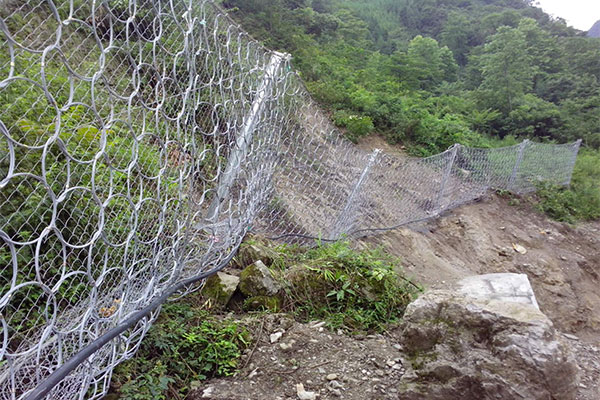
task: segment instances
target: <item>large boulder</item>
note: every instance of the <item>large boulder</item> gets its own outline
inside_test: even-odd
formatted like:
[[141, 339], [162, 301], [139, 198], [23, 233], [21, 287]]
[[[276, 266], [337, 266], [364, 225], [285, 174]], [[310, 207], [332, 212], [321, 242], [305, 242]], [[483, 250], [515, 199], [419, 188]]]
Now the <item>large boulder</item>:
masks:
[[215, 308], [222, 309], [228, 304], [237, 288], [240, 281], [238, 277], [221, 272], [217, 272], [206, 280], [205, 284], [202, 290], [202, 295], [211, 300], [212, 304]]
[[240, 289], [243, 294], [248, 297], [263, 296], [275, 296], [281, 289], [281, 285], [276, 280], [267, 266], [263, 262], [259, 260], [248, 266], [240, 273]]
[[267, 245], [263, 244], [260, 239], [255, 240], [250, 242], [245, 242], [241, 245], [237, 255], [236, 256], [234, 264], [242, 269], [257, 261], [262, 261], [269, 268], [280, 256], [277, 252]]
[[407, 370], [401, 381], [402, 399], [459, 399], [466, 400], [499, 399], [564, 400], [575, 399], [578, 382], [578, 367], [567, 344], [563, 342], [553, 327], [552, 323], [539, 309], [527, 277], [519, 274], [490, 274], [465, 279], [450, 289], [429, 291], [408, 306], [404, 317], [405, 324], [400, 336], [409, 359], [405, 362]]

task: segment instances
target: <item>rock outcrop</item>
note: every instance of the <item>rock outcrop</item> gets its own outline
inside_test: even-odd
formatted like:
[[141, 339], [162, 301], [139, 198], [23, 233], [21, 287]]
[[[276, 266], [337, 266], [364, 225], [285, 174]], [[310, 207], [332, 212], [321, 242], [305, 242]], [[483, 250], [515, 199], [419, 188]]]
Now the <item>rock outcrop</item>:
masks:
[[235, 259], [234, 265], [235, 264], [242, 269], [255, 262], [260, 260], [269, 268], [280, 255], [267, 245], [261, 243], [261, 239], [256, 238], [256, 241], [242, 244]]
[[403, 377], [399, 388], [403, 399], [459, 399], [466, 400], [497, 399], [556, 399], [567, 400], [575, 398], [578, 382], [578, 369], [569, 347], [556, 332], [551, 321], [540, 311], [526, 276], [517, 274], [490, 274], [465, 279], [451, 289], [429, 291], [408, 306], [405, 316], [405, 323], [400, 338], [408, 357], [404, 362], [407, 372]]

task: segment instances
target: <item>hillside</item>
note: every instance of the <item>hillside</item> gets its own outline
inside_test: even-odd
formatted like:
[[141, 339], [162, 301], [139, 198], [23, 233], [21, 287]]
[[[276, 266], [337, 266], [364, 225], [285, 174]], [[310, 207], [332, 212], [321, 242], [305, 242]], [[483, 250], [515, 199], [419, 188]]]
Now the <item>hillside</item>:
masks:
[[600, 20], [598, 20], [590, 29], [588, 32], [588, 37], [596, 38], [600, 38]]
[[[289, 1], [279, 0], [274, 2], [227, 0], [222, 3], [241, 24], [269, 46], [290, 52], [314, 96], [333, 113], [337, 124], [348, 129], [351, 137], [355, 138], [376, 130], [393, 142], [408, 144], [413, 153], [427, 155], [443, 150], [456, 141], [466, 144], [490, 146], [490, 138], [525, 137], [563, 142], [583, 137], [587, 146], [600, 147], [600, 65], [596, 62], [600, 57], [600, 46], [560, 20], [554, 20], [540, 9], [519, 0], [488, 1], [474, 0], [457, 2], [452, 0], [404, 1], [380, 0], [367, 3], [350, 0]], [[355, 114], [362, 118], [360, 124], [349, 122], [348, 117]]]
[[[386, 247], [357, 250], [346, 237], [431, 219], [478, 198], [491, 187], [507, 191], [534, 190], [540, 184], [536, 207], [553, 217], [571, 223], [600, 217], [599, 151], [594, 150], [597, 84], [595, 43], [515, 0], [490, 6], [489, 1], [373, 2], [377, 8], [367, 10], [358, 0], [224, 2], [257, 35], [294, 54], [296, 69], [287, 57], [253, 40], [210, 0], [70, 2], [11, 0], [0, 7], [5, 51], [0, 53], [0, 325], [5, 339], [0, 349], [0, 393], [11, 393], [13, 398], [102, 398], [112, 382], [122, 399], [181, 399], [210, 378], [226, 378], [253, 365], [263, 352], [261, 333], [288, 329], [253, 312], [286, 311], [297, 319], [289, 322], [305, 332], [308, 323], [320, 336], [300, 335], [274, 349], [302, 353], [305, 348], [313, 362], [300, 362], [290, 357], [281, 368], [262, 375], [277, 386], [280, 373], [292, 380], [338, 355], [346, 333], [370, 335], [372, 348], [391, 370], [387, 381], [415, 377], [422, 357], [410, 348], [403, 361], [383, 360], [381, 340], [397, 349], [398, 340], [382, 339], [387, 330], [401, 321], [422, 287], [400, 271], [403, 256], [409, 269], [421, 265], [423, 283], [442, 276], [460, 278], [459, 271], [442, 271], [430, 254], [442, 260], [453, 260], [452, 250], [431, 242], [429, 248], [413, 248], [392, 235], [362, 242]], [[589, 264], [597, 263], [596, 225], [583, 233], [502, 207], [503, 215], [480, 218], [470, 227], [482, 249], [474, 258], [468, 251], [476, 248], [463, 229], [468, 223], [453, 220], [439, 240], [458, 247], [469, 272], [480, 266], [502, 267], [485, 260], [513, 255], [503, 244], [513, 239], [531, 255], [525, 261], [534, 262], [542, 251], [586, 273], [567, 275], [569, 280], [582, 279], [578, 287], [594, 304], [597, 276]], [[550, 367], [568, 372], [567, 397], [553, 387], [541, 388], [540, 397], [573, 400], [578, 382], [575, 361], [559, 343], [563, 336], [531, 301], [529, 316], [540, 316], [543, 347], [557, 349], [546, 353], [543, 371]], [[348, 340], [350, 378], [367, 383], [349, 386], [361, 400], [369, 383], [362, 356], [369, 353], [354, 338]], [[552, 290], [540, 291], [562, 305], [583, 303], [561, 282], [560, 265], [537, 265], [552, 276]], [[454, 14], [471, 18], [472, 33], [482, 36], [459, 52], [449, 39], [464, 23], [444, 29]], [[523, 383], [523, 370], [511, 367], [536, 355], [493, 361], [513, 376], [506, 386], [514, 393]], [[333, 127], [330, 116], [348, 137], [367, 148], [382, 136], [402, 157], [390, 157], [347, 142]], [[564, 145], [523, 141], [520, 145], [483, 150], [471, 147], [509, 144], [528, 136], [539, 141], [569, 141], [581, 135], [586, 145], [572, 170], [581, 141]], [[585, 334], [591, 325], [569, 327], [570, 309], [545, 309], [564, 330]], [[218, 305], [227, 307], [239, 287], [231, 313], [243, 313], [255, 322], [248, 326], [216, 312]], [[456, 146], [432, 158], [403, 158], [405, 149], [414, 155], [429, 155], [457, 141], [471, 146]], [[492, 32], [480, 29], [479, 19], [502, 17]], [[570, 76], [553, 52], [569, 49]], [[534, 236], [564, 234], [575, 239], [547, 243]], [[260, 233], [290, 241], [261, 245]], [[167, 299], [203, 289], [202, 293], [168, 305]], [[241, 386], [225, 399], [251, 399]], [[581, 360], [600, 361], [586, 346]], [[485, 348], [491, 360], [502, 339]], [[469, 353], [471, 323], [462, 332]], [[532, 328], [515, 321], [501, 329]], [[278, 353], [261, 358], [273, 368]], [[498, 222], [509, 231], [491, 236]], [[583, 325], [597, 320], [577, 312]], [[326, 112], [310, 98], [305, 81]], [[502, 248], [479, 236], [486, 231]], [[561, 40], [573, 40], [580, 47], [563, 46]], [[542, 380], [527, 389], [536, 394]], [[324, 323], [339, 340], [329, 339]], [[336, 358], [336, 365], [346, 368], [344, 358]], [[571, 190], [551, 186], [572, 183]]]
[[374, 133], [384, 137], [389, 143], [403, 145], [411, 155], [428, 156], [443, 151], [455, 143], [478, 147], [495, 147], [514, 144], [526, 138], [563, 143], [582, 138], [588, 161], [576, 175], [583, 176], [582, 185], [566, 192], [550, 189], [547, 209], [560, 219], [569, 220], [600, 218], [600, 144], [600, 43], [569, 26], [562, 19], [554, 19], [530, 1], [516, 0], [425, 0], [377, 0], [366, 3], [355, 0], [222, 0], [222, 6], [249, 31], [268, 46], [291, 53], [296, 67], [314, 98], [329, 112], [334, 122], [354, 141]]

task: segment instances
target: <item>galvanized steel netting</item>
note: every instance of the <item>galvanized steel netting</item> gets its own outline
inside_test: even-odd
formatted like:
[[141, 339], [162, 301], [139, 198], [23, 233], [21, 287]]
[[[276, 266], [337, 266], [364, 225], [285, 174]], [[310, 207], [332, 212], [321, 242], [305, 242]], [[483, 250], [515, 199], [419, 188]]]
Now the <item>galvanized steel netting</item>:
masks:
[[[538, 181], [569, 184], [579, 144], [553, 145], [528, 142], [502, 149], [472, 149], [457, 145], [438, 156], [416, 159], [360, 150], [344, 139], [310, 98], [285, 55], [267, 50], [249, 36], [208, 0], [4, 0], [0, 6], [0, 399], [21, 399], [74, 354], [185, 279], [216, 271], [225, 265], [249, 230], [286, 241], [306, 242], [318, 238], [334, 240], [344, 236], [357, 237], [439, 215], [443, 211], [482, 196], [490, 187], [528, 193]], [[50, 399], [98, 398], [106, 393], [114, 366], [133, 355], [157, 312], [152, 313], [93, 354], [50, 392]]]

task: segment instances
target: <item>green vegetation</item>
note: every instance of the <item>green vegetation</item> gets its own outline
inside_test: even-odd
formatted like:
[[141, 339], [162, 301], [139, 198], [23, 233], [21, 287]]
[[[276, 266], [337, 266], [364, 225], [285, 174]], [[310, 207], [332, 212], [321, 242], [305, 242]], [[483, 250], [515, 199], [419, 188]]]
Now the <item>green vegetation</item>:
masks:
[[118, 366], [114, 373], [112, 385], [121, 400], [183, 399], [190, 388], [190, 383], [214, 377], [233, 375], [238, 367], [242, 351], [250, 344], [250, 335], [246, 328], [230, 320], [217, 320], [201, 307], [188, 304], [190, 299], [186, 299], [186, 303], [165, 304], [158, 320], [153, 326], [144, 340], [134, 358]]
[[[591, 38], [546, 14], [527, 0], [300, 0], [222, 0], [222, 5], [256, 37], [271, 47], [292, 53], [294, 63], [315, 99], [332, 112], [334, 122], [354, 140], [375, 131], [394, 143], [403, 143], [413, 155], [426, 156], [445, 150], [455, 142], [476, 147], [495, 147], [526, 138], [561, 143], [583, 138], [585, 148], [600, 149], [600, 39]], [[588, 169], [570, 193], [551, 190], [555, 195], [542, 197], [544, 202], [554, 196], [569, 196], [580, 211], [600, 182], [600, 175]], [[573, 214], [573, 218], [593, 218], [600, 210], [593, 201], [586, 212]], [[585, 155], [588, 164], [600, 163], [598, 152]], [[550, 210], [555, 207], [550, 203], [542, 209]]]
[[537, 195], [540, 200], [536, 207], [558, 221], [573, 223], [579, 220], [593, 220], [600, 219], [600, 151], [593, 151], [589, 150], [581, 153], [576, 164], [570, 188], [558, 187], [546, 184], [542, 184], [538, 189]]
[[398, 260], [377, 249], [358, 251], [351, 249], [349, 242], [342, 241], [331, 244], [321, 244], [312, 249], [304, 251], [295, 251], [286, 256], [286, 264], [291, 266], [278, 275], [285, 289], [284, 302], [284, 310], [292, 312], [299, 321], [324, 320], [330, 328], [344, 330], [351, 333], [364, 332], [381, 332], [390, 324], [397, 323], [402, 316], [408, 303], [413, 300], [420, 290], [415, 284], [400, 275], [400, 264]]
[[[382, 332], [391, 324], [399, 322], [408, 304], [421, 291], [416, 285], [399, 275], [399, 261], [378, 250], [352, 250], [347, 242], [320, 244], [312, 249], [295, 246], [276, 245], [258, 238], [250, 238], [244, 242], [238, 258], [232, 263], [232, 268], [243, 268], [260, 259], [269, 265], [273, 275], [283, 286], [282, 292], [273, 296], [260, 296], [266, 304], [275, 300], [283, 304], [283, 310], [272, 310], [266, 305], [264, 311], [288, 312], [300, 322], [325, 321], [329, 329], [341, 329], [350, 334]], [[122, 400], [184, 399], [194, 382], [216, 377], [233, 375], [240, 366], [241, 353], [251, 345], [250, 327], [255, 319], [251, 318], [238, 322], [233, 321], [230, 316], [209, 314], [205, 293], [201, 292], [199, 296], [189, 296], [183, 301], [165, 305], [158, 319], [142, 342], [134, 358], [118, 366], [113, 374], [112, 395]], [[229, 303], [231, 309], [241, 311], [235, 301]], [[262, 317], [262, 309], [257, 315]]]
[[[293, 53], [294, 61], [314, 96], [326, 107], [334, 111], [372, 119], [375, 129], [392, 140], [406, 142], [415, 152], [428, 154], [445, 150], [444, 135], [422, 139], [422, 129], [453, 132], [463, 144], [485, 144], [487, 135], [498, 138], [509, 135], [547, 140], [566, 141], [582, 137], [588, 147], [600, 146], [600, 43], [596, 39], [586, 38], [560, 20], [554, 20], [524, 0], [421, 0], [379, 0], [367, 2], [355, 0], [225, 0], [221, 3], [256, 36], [270, 46]], [[430, 142], [435, 146], [425, 151], [420, 147]]]

